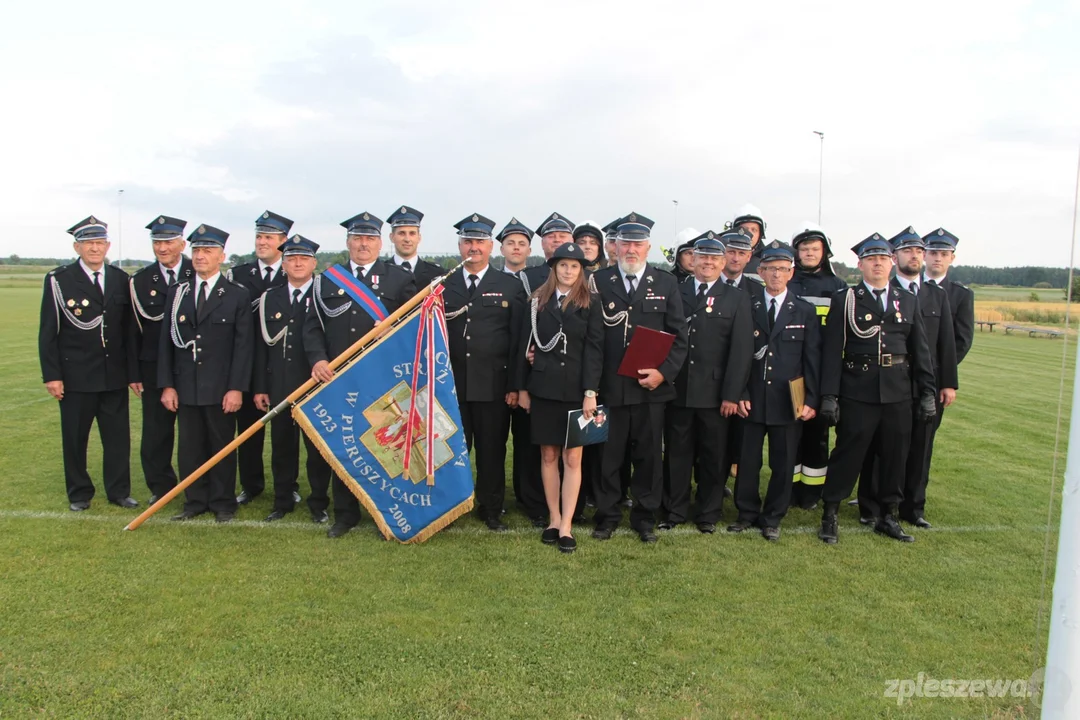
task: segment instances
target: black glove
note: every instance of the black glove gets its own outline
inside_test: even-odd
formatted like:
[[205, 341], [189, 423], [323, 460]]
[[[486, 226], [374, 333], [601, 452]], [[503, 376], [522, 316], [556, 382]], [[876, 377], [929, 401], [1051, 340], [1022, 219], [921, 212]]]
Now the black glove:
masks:
[[937, 415], [936, 400], [935, 395], [931, 392], [924, 392], [920, 400], [917, 416], [918, 420], [925, 423], [931, 420]]
[[818, 415], [830, 426], [834, 426], [838, 423], [840, 414], [837, 396], [827, 395], [822, 397], [820, 409]]

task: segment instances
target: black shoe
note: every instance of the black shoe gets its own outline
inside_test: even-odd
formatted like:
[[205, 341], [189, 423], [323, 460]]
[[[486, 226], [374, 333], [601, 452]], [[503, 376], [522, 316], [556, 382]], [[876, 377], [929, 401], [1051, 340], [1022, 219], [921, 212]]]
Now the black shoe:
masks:
[[679, 523], [670, 520], [666, 520], [659, 523], [657, 527], [661, 530], [671, 530], [675, 528]]
[[592, 533], [592, 538], [598, 540], [610, 540], [614, 532], [612, 528], [605, 528], [597, 527]]
[[508, 530], [508, 526], [503, 523], [498, 517], [490, 517], [485, 520], [485, 524], [488, 529], [497, 532], [505, 532]]
[[585, 507], [590, 508], [596, 508], [596, 504], [594, 498], [590, 497], [586, 497], [585, 502]]
[[573, 537], [566, 536], [559, 537], [557, 542], [559, 551], [567, 554], [575, 552], [577, 546], [576, 541]]
[[856, 499], [852, 499], [847, 501], [847, 505], [850, 506], [858, 506], [859, 502], [857, 498]]
[[725, 485], [723, 491], [724, 498], [729, 498], [733, 497], [733, 494], [731, 489]]
[[740, 533], [752, 527], [752, 523], [744, 520], [739, 520], [725, 528], [728, 533]]
[[328, 522], [328, 514], [326, 510], [320, 510], [318, 511], [312, 511], [311, 515], [313, 523], [320, 524], [324, 524]]
[[915, 538], [905, 532], [893, 514], [890, 513], [883, 516], [879, 522], [874, 526], [874, 532], [905, 543], [915, 542]]
[[708, 522], [700, 522], [695, 525], [699, 531], [704, 534], [714, 534], [716, 530], [716, 524]]
[[545, 528], [548, 524], [546, 518], [538, 516], [534, 517], [531, 517], [530, 520], [534, 528]]
[[649, 544], [656, 543], [658, 540], [657, 535], [651, 530], [642, 530], [638, 532], [640, 540], [644, 543]]
[[778, 542], [780, 537], [780, 529], [777, 527], [764, 527], [762, 530], [762, 534], [765, 539], [772, 542]]
[[235, 518], [235, 512], [222, 511], [224, 512], [217, 512], [215, 515], [215, 519], [217, 523], [227, 523], [232, 522]]
[[629, 497], [625, 497], [619, 504], [620, 506], [627, 509], [632, 509], [634, 505], [633, 499]]
[[246, 490], [242, 490], [242, 491], [236, 498], [236, 502], [240, 505], [244, 505], [248, 504], [258, 496], [256, 495], [250, 495]]
[[279, 520], [284, 519], [286, 515], [286, 512], [281, 510], [273, 510], [265, 519], [266, 522], [271, 522]]
[[588, 521], [583, 514], [577, 514], [572, 517], [572, 524], [584, 524]]
[[302, 500], [302, 499], [299, 492], [297, 491], [293, 491], [293, 498], [294, 504], [300, 504]]
[[339, 522], [335, 522], [330, 528], [327, 533], [327, 537], [332, 539], [340, 537], [350, 532], [354, 526]]
[[541, 539], [544, 544], [551, 545], [556, 543], [559, 539], [559, 528], [546, 528], [541, 535]]
[[90, 505], [90, 501], [77, 501], [69, 504], [69, 510], [73, 512], [80, 512], [89, 509]]
[[836, 544], [838, 541], [838, 505], [835, 503], [825, 503], [824, 510], [818, 537], [827, 544]]
[[868, 516], [860, 515], [859, 520], [858, 520], [860, 524], [869, 526], [870, 525], [876, 525], [880, 520], [880, 518], [872, 516]]
[[154, 494], [152, 495], [151, 495], [148, 501], [148, 505], [152, 506], [153, 505], [160, 499], [158, 495]]
[[109, 500], [109, 503], [125, 509], [130, 509], [138, 507], [139, 505], [138, 501], [130, 497], [126, 497], [118, 500]]
[[206, 511], [197, 511], [185, 510], [169, 519], [172, 521], [186, 521], [197, 517]]
[[805, 511], [814, 511], [817, 507], [817, 500], [807, 500], [796, 506]]
[[928, 522], [922, 514], [917, 514], [912, 521], [911, 524], [921, 529], [928, 529], [932, 528], [932, 524]]

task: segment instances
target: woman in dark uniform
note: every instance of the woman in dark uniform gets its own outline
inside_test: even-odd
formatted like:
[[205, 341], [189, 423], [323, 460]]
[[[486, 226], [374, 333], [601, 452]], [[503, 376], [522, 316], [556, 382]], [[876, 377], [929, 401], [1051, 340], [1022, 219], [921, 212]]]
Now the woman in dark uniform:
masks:
[[[541, 533], [544, 544], [557, 544], [561, 552], [574, 552], [577, 543], [572, 536], [572, 521], [580, 493], [582, 447], [564, 448], [569, 412], [580, 409], [587, 419], [594, 415], [602, 365], [603, 318], [599, 301], [589, 292], [585, 269], [586, 259], [581, 247], [574, 242], [559, 246], [548, 263], [553, 268], [546, 282], [532, 294], [526, 319], [527, 347], [532, 349], [534, 357], [531, 365], [522, 357], [519, 369], [522, 375], [518, 400], [520, 406], [530, 412], [532, 442], [541, 446], [541, 471], [549, 515], [548, 527]], [[563, 462], [563, 476], [560, 482], [559, 459]]]

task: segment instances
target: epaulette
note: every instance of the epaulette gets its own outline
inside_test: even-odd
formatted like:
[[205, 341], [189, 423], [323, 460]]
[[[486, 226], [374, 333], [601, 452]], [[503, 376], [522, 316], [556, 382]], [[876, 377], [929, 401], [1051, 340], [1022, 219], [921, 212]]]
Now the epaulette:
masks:
[[410, 278], [413, 277], [412, 273], [391, 262], [384, 262], [387, 268], [392, 268], [393, 272], [397, 272], [403, 274], [408, 275]]
[[149, 264], [145, 265], [132, 274], [132, 277], [138, 276], [147, 272], [151, 270], [158, 265], [157, 261]]
[[50, 276], [60, 273], [64, 272], [68, 267], [67, 265], [62, 265], [48, 272], [47, 275]]

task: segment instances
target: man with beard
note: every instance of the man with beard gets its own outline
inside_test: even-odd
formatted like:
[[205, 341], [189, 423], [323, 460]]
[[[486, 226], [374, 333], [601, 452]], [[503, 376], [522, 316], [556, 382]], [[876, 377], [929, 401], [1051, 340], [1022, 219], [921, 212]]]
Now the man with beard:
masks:
[[666, 409], [664, 435], [664, 458], [665, 478], [660, 529], [671, 529], [689, 519], [692, 473], [697, 481], [697, 514], [694, 521], [699, 532], [713, 534], [722, 512], [724, 471], [730, 464], [726, 458], [728, 421], [736, 413], [750, 373], [753, 343], [750, 295], [719, 282], [725, 257], [725, 248], [711, 230], [693, 240], [694, 274], [678, 285], [688, 326], [688, 355], [675, 380], [676, 398]]
[[766, 225], [761, 212], [757, 207], [751, 204], [746, 204], [739, 209], [730, 227], [735, 231], [742, 230], [751, 238], [751, 256], [747, 261], [745, 268], [740, 271], [752, 274], [756, 273], [764, 245]]
[[[500, 244], [500, 252], [504, 259], [503, 272], [517, 276], [516, 275], [527, 268], [527, 260], [531, 252], [531, 239], [533, 235], [533, 231], [520, 222], [514, 216], [496, 237]], [[515, 430], [515, 438], [517, 434]]]
[[[930, 436], [938, 415], [955, 400], [958, 379], [953, 319], [947, 295], [941, 287], [923, 281], [923, 265], [925, 242], [910, 226], [889, 241], [896, 257], [896, 275], [891, 282], [893, 286], [908, 291], [918, 298], [918, 309], [923, 321], [938, 390], [938, 404], [936, 417], [926, 421], [914, 418], [904, 476], [903, 499], [899, 507], [899, 518], [923, 529], [932, 527], [924, 515], [930, 460]], [[876, 479], [874, 455], [867, 455], [860, 478], [858, 495], [861, 521], [868, 525], [881, 515], [874, 498], [873, 484]]]
[[[225, 273], [227, 279], [246, 288], [249, 292], [252, 303], [253, 320], [259, 297], [269, 289], [285, 284], [286, 276], [282, 269], [282, 257], [278, 248], [286, 237], [293, 224], [292, 220], [267, 210], [255, 222], [255, 249], [256, 261], [238, 265]], [[238, 504], [245, 505], [263, 492], [265, 487], [263, 456], [265, 429], [260, 429], [238, 449], [238, 461], [241, 491], [236, 500]], [[237, 432], [242, 432], [260, 420], [262, 414], [255, 405], [252, 393], [244, 391], [243, 404], [235, 416]], [[296, 503], [300, 500], [297, 494]]]
[[[450, 355], [465, 438], [470, 451], [475, 449], [476, 480], [475, 493], [478, 516], [491, 531], [504, 532], [508, 527], [500, 520], [505, 494], [505, 457], [511, 410], [517, 403], [519, 353], [524, 353], [521, 341], [526, 296], [522, 283], [512, 276], [494, 270], [489, 266], [494, 222], [477, 213], [457, 222], [459, 252], [465, 264], [460, 272], [451, 273], [443, 284]], [[541, 483], [539, 496], [546, 507]]]
[[[310, 294], [311, 303], [304, 316], [303, 343], [313, 378], [321, 382], [328, 382], [334, 377], [328, 362], [339, 356], [375, 327], [377, 320], [363, 306], [353, 301], [335, 283], [317, 275]], [[369, 287], [391, 314], [415, 295], [415, 285], [412, 274], [379, 258], [382, 246], [382, 220], [368, 212], [363, 212], [341, 223], [347, 232], [346, 245], [349, 256], [349, 273]], [[335, 476], [332, 483], [334, 507], [334, 522], [327, 533], [328, 538], [338, 538], [350, 532], [360, 521], [360, 509], [358, 500], [341, 480]]]
[[903, 542], [914, 542], [897, 521], [898, 506], [903, 498], [903, 473], [911, 436], [913, 397], [918, 399], [916, 413], [921, 421], [929, 421], [936, 413], [934, 376], [922, 318], [916, 297], [888, 284], [893, 262], [891, 245], [876, 233], [854, 247], [863, 281], [857, 286], [834, 295], [827, 318], [823, 344], [820, 414], [837, 427], [836, 444], [830, 457], [823, 494], [824, 510], [818, 538], [830, 545], [838, 542], [838, 507], [851, 494], [868, 451], [880, 457], [880, 473], [875, 495], [883, 513], [874, 528], [875, 532]]
[[[847, 288], [847, 284], [835, 275], [831, 265], [831, 244], [824, 230], [814, 223], [805, 220], [792, 235], [792, 246], [796, 254], [796, 272], [787, 290], [815, 306], [819, 322], [823, 326], [834, 294]], [[824, 483], [829, 450], [828, 445], [829, 425], [817, 416], [803, 423], [801, 439], [796, 458], [793, 480], [791, 505], [811, 511], [820, 499]]]
[[92, 425], [96, 420], [103, 450], [102, 478], [109, 503], [130, 509], [139, 505], [130, 495], [130, 441], [128, 387], [138, 391], [139, 370], [134, 349], [128, 275], [105, 262], [110, 245], [106, 224], [92, 215], [69, 229], [78, 261], [49, 271], [44, 281], [39, 330], [39, 359], [46, 390], [59, 404], [64, 474], [70, 512], [86, 511], [96, 491], [87, 469], [87, 448]]
[[[635, 499], [630, 517], [631, 525], [643, 542], [654, 543], [657, 539], [654, 530], [655, 516], [660, 507], [663, 489], [661, 470], [662, 440], [665, 405], [675, 398], [674, 380], [685, 359], [687, 350], [687, 330], [678, 283], [670, 273], [653, 269], [647, 263], [652, 220], [631, 212], [617, 227], [618, 266], [599, 270], [593, 277], [603, 309], [605, 326], [604, 361], [600, 394], [609, 409], [609, 435], [604, 452], [601, 482], [597, 489], [594, 539], [609, 540], [622, 518], [620, 473], [628, 447], [632, 461], [631, 491]], [[635, 331], [642, 327], [669, 333], [676, 337], [666, 358], [658, 367], [637, 369], [637, 379], [619, 375], [618, 370]]]
[[391, 214], [387, 220], [391, 227], [390, 240], [395, 250], [390, 262], [413, 275], [417, 290], [424, 287], [437, 277], [443, 274], [443, 270], [440, 266], [422, 259], [418, 256], [418, 247], [422, 240], [420, 224], [424, 216], [423, 213], [403, 204]]
[[194, 273], [191, 261], [182, 254], [186, 244], [182, 234], [187, 221], [161, 215], [147, 225], [156, 261], [142, 268], [131, 277], [130, 286], [136, 331], [135, 348], [138, 357], [141, 381], [136, 391], [142, 402], [142, 427], [140, 458], [146, 484], [152, 494], [148, 503], [153, 504], [176, 485], [177, 477], [172, 465], [176, 417], [160, 403], [161, 389], [157, 384], [157, 362], [159, 341], [163, 326], [166, 296], [170, 286], [190, 279]]

